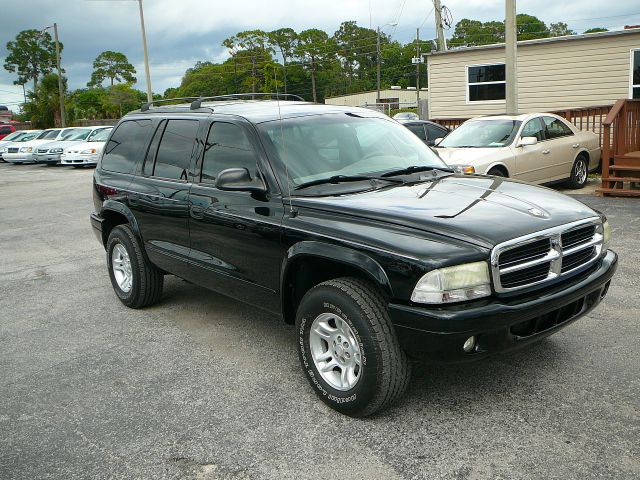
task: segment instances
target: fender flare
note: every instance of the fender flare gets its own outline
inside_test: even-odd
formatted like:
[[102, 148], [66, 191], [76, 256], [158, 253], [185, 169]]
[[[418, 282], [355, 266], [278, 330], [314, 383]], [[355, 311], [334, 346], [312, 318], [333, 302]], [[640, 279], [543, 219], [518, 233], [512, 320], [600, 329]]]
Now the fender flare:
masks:
[[[365, 253], [346, 246], [332, 244], [316, 241], [301, 241], [290, 247], [287, 252], [281, 268], [280, 282], [281, 290], [284, 294], [285, 282], [291, 266], [301, 257], [307, 257], [324, 258], [335, 262], [339, 262], [356, 269], [364, 273], [388, 295], [392, 297], [393, 293], [390, 281], [382, 266], [375, 260]], [[285, 295], [282, 296], [284, 302]]]
[[[135, 235], [139, 237], [142, 240], [141, 232], [137, 221], [135, 217], [129, 208], [121, 202], [116, 201], [108, 199], [103, 202], [102, 211], [112, 211], [121, 214], [126, 218], [132, 229]], [[103, 239], [105, 236], [105, 232], [103, 232]], [[106, 238], [105, 240], [105, 246], [106, 244]]]

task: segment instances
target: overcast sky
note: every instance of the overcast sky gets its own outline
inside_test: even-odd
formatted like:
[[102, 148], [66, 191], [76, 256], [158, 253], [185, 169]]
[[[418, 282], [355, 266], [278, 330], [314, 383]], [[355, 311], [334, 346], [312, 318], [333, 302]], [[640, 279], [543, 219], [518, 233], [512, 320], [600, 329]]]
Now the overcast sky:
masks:
[[[228, 57], [221, 41], [240, 30], [255, 29], [272, 30], [283, 27], [291, 27], [298, 31], [310, 28], [320, 28], [332, 34], [342, 21], [355, 20], [361, 26], [380, 26], [395, 39], [405, 43], [415, 36], [416, 27], [421, 27], [421, 38], [435, 38], [433, 8], [430, 0], [224, 0], [144, 0], [145, 15], [153, 89], [157, 93], [163, 93], [166, 88], [178, 86], [185, 71], [199, 60], [220, 61]], [[22, 88], [12, 84], [16, 77], [2, 68], [7, 52], [5, 47], [22, 29], [41, 28], [57, 22], [64, 47], [62, 61], [71, 89], [84, 87], [91, 75], [93, 61], [100, 52], [110, 50], [123, 52], [136, 67], [138, 83], [135, 87], [145, 90], [143, 60], [137, 0], [22, 0], [4, 3], [0, 17], [0, 104], [14, 105], [22, 100]], [[570, 0], [551, 2], [536, 0], [518, 0], [517, 11], [537, 16], [547, 23], [563, 21], [579, 33], [590, 27], [601, 26], [616, 30], [630, 24], [640, 24], [640, 0]], [[441, 0], [452, 12], [454, 24], [462, 18], [485, 20], [504, 19], [504, 0]], [[397, 27], [382, 26], [397, 21]]]

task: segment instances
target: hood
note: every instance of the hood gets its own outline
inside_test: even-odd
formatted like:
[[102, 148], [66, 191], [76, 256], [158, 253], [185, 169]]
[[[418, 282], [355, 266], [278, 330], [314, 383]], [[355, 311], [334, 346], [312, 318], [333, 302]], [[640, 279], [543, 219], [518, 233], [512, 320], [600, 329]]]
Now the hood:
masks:
[[599, 215], [581, 202], [553, 190], [499, 177], [454, 175], [442, 178], [409, 185], [400, 185], [367, 192], [328, 197], [299, 197], [294, 200], [294, 205], [363, 217], [456, 238], [483, 247], [490, 248], [501, 242], [534, 232]]
[[73, 143], [65, 148], [65, 152], [71, 152], [78, 153], [84, 150], [91, 149], [96, 149], [97, 153], [101, 152], [106, 142], [86, 142], [70, 142]]
[[38, 146], [41, 148], [45, 148], [49, 149], [56, 148], [63, 148], [71, 146], [79, 143], [81, 141], [70, 141], [66, 140], [68, 141], [48, 141], [48, 143], [42, 144]]
[[486, 163], [490, 163], [512, 157], [509, 147], [491, 148], [455, 148], [439, 147], [434, 149], [443, 161], [449, 165], [473, 165]]
[[44, 145], [45, 144], [54, 143], [56, 142], [49, 139], [35, 139], [25, 142], [21, 142], [21, 147], [32, 147]]

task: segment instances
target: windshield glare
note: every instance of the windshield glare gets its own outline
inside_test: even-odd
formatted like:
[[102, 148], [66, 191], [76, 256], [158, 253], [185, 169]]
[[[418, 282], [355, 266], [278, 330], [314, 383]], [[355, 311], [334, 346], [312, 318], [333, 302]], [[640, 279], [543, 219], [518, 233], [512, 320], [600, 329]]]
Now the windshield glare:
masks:
[[472, 147], [478, 148], [482, 147], [497, 148], [509, 145], [513, 139], [521, 122], [507, 119], [497, 119], [495, 120], [467, 121], [449, 134], [439, 143], [438, 147], [451, 147], [455, 148]]
[[58, 136], [59, 130], [49, 130], [41, 133], [37, 138], [38, 139], [54, 139]]
[[328, 178], [339, 175], [377, 175], [411, 166], [429, 166], [441, 168], [448, 168], [437, 155], [405, 127], [393, 121], [375, 117], [362, 118], [345, 114], [312, 116], [262, 123], [259, 127], [276, 160], [285, 168], [294, 186], [311, 181]]
[[90, 137], [89, 141], [92, 142], [105, 142], [108, 138], [111, 131], [110, 127], [109, 129], [103, 129], [96, 131], [92, 137]]
[[91, 131], [90, 129], [71, 129], [73, 130], [65, 131], [62, 136], [60, 140], [68, 141], [81, 140], [85, 140]]

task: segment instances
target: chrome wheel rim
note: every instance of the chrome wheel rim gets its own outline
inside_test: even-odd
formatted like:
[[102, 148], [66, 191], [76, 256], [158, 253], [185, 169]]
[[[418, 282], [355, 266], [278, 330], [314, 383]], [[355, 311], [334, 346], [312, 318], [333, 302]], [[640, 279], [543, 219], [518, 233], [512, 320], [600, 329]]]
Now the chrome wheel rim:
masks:
[[577, 162], [576, 167], [576, 179], [579, 184], [581, 184], [585, 182], [587, 178], [587, 169], [586, 162], [583, 161], [585, 160], [581, 160]]
[[324, 313], [316, 317], [311, 326], [310, 333], [310, 350], [316, 368], [322, 377], [329, 385], [337, 390], [346, 391], [354, 388], [361, 377], [363, 372], [361, 351], [360, 346], [352, 330], [346, 321], [332, 313]]
[[114, 246], [112, 253], [112, 268], [115, 280], [118, 286], [123, 292], [127, 293], [131, 290], [132, 284], [132, 273], [130, 257], [126, 249], [122, 244], [119, 243]]

